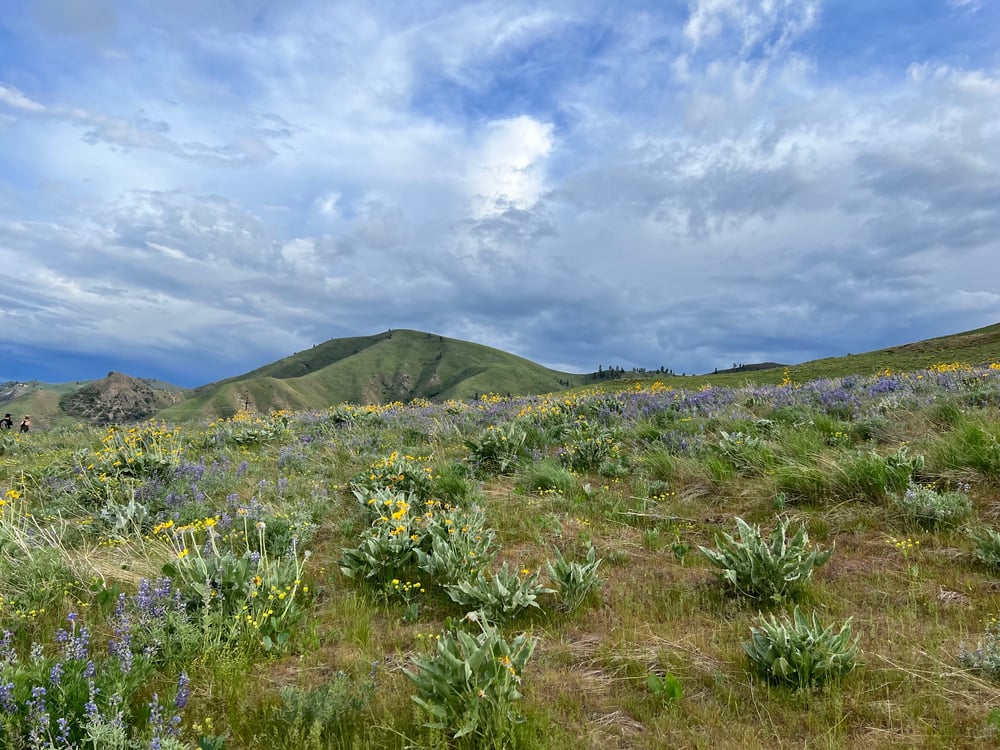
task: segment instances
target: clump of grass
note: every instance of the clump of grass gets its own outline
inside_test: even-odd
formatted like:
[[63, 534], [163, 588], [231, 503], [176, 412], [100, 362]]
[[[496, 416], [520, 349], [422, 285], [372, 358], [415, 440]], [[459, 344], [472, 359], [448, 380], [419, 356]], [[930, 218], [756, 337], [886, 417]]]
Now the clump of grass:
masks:
[[963, 478], [975, 473], [992, 482], [1000, 481], [1000, 422], [966, 418], [955, 430], [940, 435], [934, 443], [930, 452], [931, 464], [941, 475]]
[[873, 451], [865, 451], [849, 454], [847, 458], [839, 462], [834, 479], [838, 493], [843, 497], [851, 497], [872, 500], [882, 499], [890, 493], [904, 491], [911, 479], [912, 475], [924, 466], [923, 456], [909, 456], [904, 446], [891, 455], [884, 457]]
[[548, 493], [559, 494], [571, 497], [577, 486], [577, 478], [568, 470], [552, 459], [544, 459], [534, 463], [525, 469], [521, 476], [518, 484], [526, 493]]
[[364, 733], [363, 712], [368, 708], [375, 691], [375, 669], [368, 679], [356, 680], [344, 672], [338, 672], [331, 680], [315, 687], [284, 686], [279, 690], [280, 703], [273, 711], [267, 723], [274, 735], [272, 741], [278, 746], [318, 750], [335, 746], [351, 746], [354, 739]]
[[773, 476], [775, 487], [778, 493], [791, 500], [796, 500], [812, 504], [819, 504], [825, 502], [833, 496], [834, 492], [829, 473], [812, 461], [786, 461], [777, 467]]

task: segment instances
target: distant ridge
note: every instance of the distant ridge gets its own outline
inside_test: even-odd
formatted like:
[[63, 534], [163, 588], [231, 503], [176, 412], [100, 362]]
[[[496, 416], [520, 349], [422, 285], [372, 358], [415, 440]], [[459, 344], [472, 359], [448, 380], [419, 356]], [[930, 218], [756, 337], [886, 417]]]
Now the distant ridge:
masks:
[[[369, 336], [333, 339], [238, 376], [188, 390], [153, 380], [112, 373], [102, 380], [47, 384], [35, 380], [0, 383], [0, 409], [19, 415], [32, 414], [37, 428], [83, 421], [95, 424], [138, 421], [153, 416], [172, 421], [233, 416], [240, 408], [261, 411], [276, 409], [320, 409], [340, 403], [382, 403], [415, 399], [468, 399], [484, 392], [517, 395], [555, 392], [582, 386], [610, 389], [628, 387], [638, 379], [623, 372], [612, 379], [599, 378], [600, 373], [576, 374], [555, 371], [499, 349], [404, 328]], [[1000, 362], [1000, 322], [974, 330], [917, 341], [868, 352], [786, 365], [768, 362], [745, 365], [701, 376], [676, 376], [663, 372], [635, 373], [681, 387], [781, 382], [787, 375], [795, 382], [854, 374], [865, 375], [888, 369], [897, 372], [917, 371], [939, 363], [962, 362], [973, 364]]]

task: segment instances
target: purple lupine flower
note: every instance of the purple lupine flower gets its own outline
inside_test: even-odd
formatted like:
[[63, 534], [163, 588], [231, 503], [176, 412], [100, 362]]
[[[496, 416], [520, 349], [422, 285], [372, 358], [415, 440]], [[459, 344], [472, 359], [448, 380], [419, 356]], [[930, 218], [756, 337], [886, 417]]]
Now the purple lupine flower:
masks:
[[17, 663], [18, 659], [17, 655], [13, 647], [13, 635], [11, 631], [3, 630], [0, 639], [0, 666]]
[[59, 733], [56, 738], [59, 743], [65, 745], [66, 747], [70, 747], [70, 741], [69, 734], [71, 726], [69, 721], [65, 717], [61, 717], [56, 721], [59, 728]]
[[57, 662], [51, 669], [49, 678], [51, 685], [55, 687], [60, 685], [63, 676], [65, 672], [62, 662]]
[[90, 719], [95, 719], [99, 713], [99, 709], [96, 703], [96, 699], [100, 692], [100, 688], [97, 688], [92, 678], [88, 678], [88, 701], [85, 703], [84, 708], [85, 715]]
[[190, 696], [190, 680], [186, 672], [182, 671], [179, 676], [177, 693], [175, 699], [175, 707], [179, 710], [183, 710], [186, 706]]
[[14, 691], [15, 685], [11, 682], [6, 683], [0, 683], [0, 707], [5, 713], [12, 714], [17, 712], [17, 706], [14, 700]]

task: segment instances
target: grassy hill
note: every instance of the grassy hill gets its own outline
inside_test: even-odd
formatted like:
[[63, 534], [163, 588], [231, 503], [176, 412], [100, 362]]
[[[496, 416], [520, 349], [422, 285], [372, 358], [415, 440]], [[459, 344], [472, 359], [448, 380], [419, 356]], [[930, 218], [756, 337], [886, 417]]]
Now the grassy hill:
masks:
[[[771, 363], [743, 366], [732, 371], [692, 376], [674, 376], [656, 373], [640, 377], [594, 380], [593, 376], [559, 372], [491, 347], [411, 330], [393, 330], [370, 336], [333, 339], [238, 376], [199, 387], [181, 400], [183, 389], [149, 380], [141, 381], [144, 391], [130, 400], [139, 403], [173, 403], [156, 415], [170, 421], [231, 416], [242, 407], [264, 413], [274, 409], [312, 409], [340, 403], [382, 403], [423, 398], [435, 400], [471, 398], [480, 393], [538, 394], [582, 387], [615, 390], [652, 378], [679, 387], [738, 385], [747, 382], [769, 384], [780, 383], [786, 375], [796, 382], [851, 374], [868, 375], [882, 370], [913, 371], [944, 362], [982, 363], [1000, 360], [1000, 323], [973, 330], [868, 352], [820, 359], [785, 367]], [[37, 426], [53, 426], [96, 417], [65, 406], [82, 402], [72, 394], [101, 381], [49, 384], [31, 381], [0, 384], [0, 414], [8, 411], [19, 418], [31, 413]], [[87, 391], [83, 400], [93, 402], [99, 397]], [[121, 401], [121, 386], [115, 388], [116, 398]]]
[[794, 382], [805, 382], [822, 378], [842, 377], [848, 375], [871, 375], [888, 369], [894, 372], [910, 372], [928, 368], [936, 364], [959, 362], [974, 365], [1000, 361], [1000, 323], [973, 330], [890, 347], [870, 352], [818, 359], [788, 366], [772, 363], [745, 366], [712, 374], [677, 376], [654, 374], [641, 378], [631, 377], [595, 383], [596, 387], [608, 390], [617, 390], [652, 378], [677, 387], [697, 387], [702, 385], [733, 386], [749, 382], [761, 384], [776, 384], [782, 382], [786, 375]]
[[278, 408], [294, 409], [315, 408], [344, 402], [379, 403], [425, 398], [429, 399], [470, 398], [485, 392], [520, 394], [551, 392], [586, 383], [588, 376], [553, 371], [529, 360], [487, 346], [411, 330], [392, 330], [374, 336], [334, 339], [247, 373], [196, 389], [195, 396], [160, 413], [163, 418], [174, 420], [231, 415], [241, 407], [263, 412]]

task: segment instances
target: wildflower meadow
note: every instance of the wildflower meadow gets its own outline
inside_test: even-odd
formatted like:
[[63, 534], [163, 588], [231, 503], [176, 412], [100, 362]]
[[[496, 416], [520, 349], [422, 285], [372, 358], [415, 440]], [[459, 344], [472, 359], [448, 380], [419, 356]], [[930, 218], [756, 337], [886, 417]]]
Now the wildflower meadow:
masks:
[[214, 422], [63, 427], [5, 436], [0, 443], [0, 748], [46, 748], [342, 748], [983, 747], [1000, 742], [1000, 365], [944, 364], [920, 371], [690, 389], [652, 379], [548, 395], [364, 406], [341, 404], [324, 410], [238, 415]]

